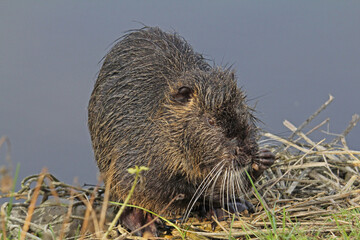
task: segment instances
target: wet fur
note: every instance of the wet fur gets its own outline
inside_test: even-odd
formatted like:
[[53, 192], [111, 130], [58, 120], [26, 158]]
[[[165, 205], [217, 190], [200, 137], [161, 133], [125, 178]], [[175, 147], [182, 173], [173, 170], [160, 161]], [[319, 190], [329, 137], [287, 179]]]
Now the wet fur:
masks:
[[[210, 206], [225, 206], [227, 202], [235, 202], [244, 196], [250, 185], [245, 169], [251, 174], [251, 165], [257, 157], [258, 147], [255, 141], [256, 133], [252, 111], [247, 105], [243, 91], [237, 87], [235, 75], [233, 70], [210, 66], [201, 54], [195, 53], [187, 42], [176, 34], [166, 33], [157, 28], [146, 28], [129, 32], [107, 54], [95, 85], [89, 104], [89, 128], [96, 160], [106, 182], [110, 182], [112, 199], [118, 201], [124, 200], [135, 178], [126, 169], [136, 166], [148, 166], [150, 170], [142, 174], [142, 181], [132, 197], [132, 203], [159, 213], [172, 198], [181, 193], [185, 195], [184, 199], [173, 204], [165, 213], [189, 213], [193, 207], [204, 202]], [[176, 101], [180, 88], [184, 86], [192, 90], [190, 97], [185, 101]]]

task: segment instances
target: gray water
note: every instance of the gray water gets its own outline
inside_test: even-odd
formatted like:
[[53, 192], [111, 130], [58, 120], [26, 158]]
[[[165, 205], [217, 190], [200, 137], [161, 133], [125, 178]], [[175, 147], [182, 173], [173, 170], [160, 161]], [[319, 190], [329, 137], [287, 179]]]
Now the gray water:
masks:
[[[101, 66], [100, 61], [114, 41], [127, 30], [142, 27], [141, 22], [150, 26], [158, 26], [167, 31], [177, 30], [196, 50], [221, 65], [233, 65], [237, 72], [239, 83], [246, 91], [251, 104], [256, 104], [257, 116], [265, 123], [262, 127], [275, 134], [287, 137], [290, 133], [281, 123], [286, 119], [298, 126], [333, 94], [335, 100], [314, 122], [313, 126], [330, 116], [329, 131], [341, 134], [354, 113], [360, 113], [360, 1], [168, 1], [0, 1], [0, 136], [8, 135], [12, 144], [12, 161], [14, 165], [20, 163], [20, 178], [40, 172], [43, 166], [63, 181], [71, 183], [76, 176], [80, 183], [96, 183], [97, 172], [87, 128], [87, 103], [98, 72]], [[360, 126], [357, 126], [347, 137], [350, 148], [359, 150]], [[5, 162], [4, 147], [0, 152], [1, 165]]]

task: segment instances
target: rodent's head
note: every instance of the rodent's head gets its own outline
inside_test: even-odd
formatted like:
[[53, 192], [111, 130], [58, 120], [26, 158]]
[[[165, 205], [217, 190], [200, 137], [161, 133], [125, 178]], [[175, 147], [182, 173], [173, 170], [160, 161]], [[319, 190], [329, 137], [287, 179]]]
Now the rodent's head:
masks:
[[169, 89], [158, 115], [159, 126], [167, 137], [168, 150], [169, 160], [165, 164], [173, 174], [186, 176], [193, 183], [198, 184], [209, 175], [210, 171], [214, 171], [229, 169], [233, 171], [248, 170], [258, 151], [258, 147], [255, 140], [256, 136], [256, 129], [251, 109], [247, 106], [244, 93], [237, 86], [233, 71], [216, 68], [209, 71], [198, 70], [188, 71], [176, 81], [169, 81]]

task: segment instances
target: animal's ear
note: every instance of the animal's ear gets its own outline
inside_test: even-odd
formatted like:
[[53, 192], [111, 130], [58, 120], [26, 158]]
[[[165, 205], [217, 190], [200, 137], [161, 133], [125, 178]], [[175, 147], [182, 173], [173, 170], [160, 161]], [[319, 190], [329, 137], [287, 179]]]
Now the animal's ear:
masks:
[[185, 86], [181, 86], [176, 93], [172, 94], [172, 99], [177, 102], [181, 103], [185, 103], [189, 101], [193, 95], [193, 90], [189, 87]]

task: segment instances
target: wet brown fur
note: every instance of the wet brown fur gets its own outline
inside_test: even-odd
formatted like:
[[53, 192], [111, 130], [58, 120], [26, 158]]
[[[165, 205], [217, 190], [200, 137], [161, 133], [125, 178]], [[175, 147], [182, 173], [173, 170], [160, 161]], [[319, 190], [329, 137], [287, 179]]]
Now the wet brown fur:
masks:
[[[173, 198], [180, 193], [185, 195], [185, 199], [175, 202], [166, 213], [184, 213], [188, 205], [201, 197], [209, 198], [208, 202], [224, 202], [227, 194], [233, 201], [243, 196], [250, 185], [244, 170], [252, 172], [251, 164], [255, 161], [258, 150], [255, 140], [256, 132], [252, 111], [247, 105], [243, 91], [237, 87], [235, 75], [233, 70], [210, 66], [203, 56], [195, 52], [187, 42], [176, 34], [166, 33], [157, 28], [145, 28], [129, 32], [108, 52], [101, 69], [89, 102], [89, 127], [96, 160], [106, 182], [111, 181], [111, 195], [113, 200], [120, 201], [125, 199], [135, 177], [126, 171], [135, 166], [148, 166], [150, 170], [142, 174], [142, 181], [132, 197], [132, 203], [158, 212]], [[188, 101], [177, 101], [180, 87], [187, 87], [192, 91]]]

